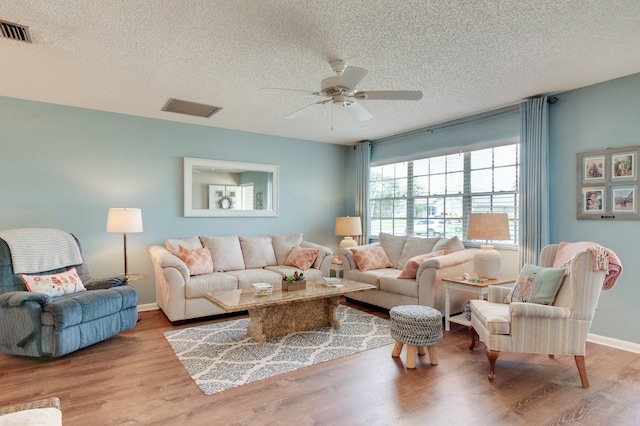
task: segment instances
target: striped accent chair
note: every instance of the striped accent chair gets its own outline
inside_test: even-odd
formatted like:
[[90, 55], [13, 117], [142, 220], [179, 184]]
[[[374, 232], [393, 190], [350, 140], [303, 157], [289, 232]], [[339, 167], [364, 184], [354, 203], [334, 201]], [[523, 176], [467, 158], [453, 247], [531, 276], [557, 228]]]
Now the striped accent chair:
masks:
[[[573, 258], [552, 305], [521, 302], [504, 303], [509, 292], [508, 288], [493, 286], [489, 287], [488, 300], [472, 300], [470, 304], [472, 317], [470, 330], [471, 342], [469, 349], [473, 351], [477, 338], [486, 345], [486, 353], [490, 366], [488, 377], [491, 382], [495, 376], [495, 364], [501, 351], [525, 353], [546, 354], [552, 359], [555, 355], [573, 355], [579, 372], [583, 389], [589, 387], [585, 364], [586, 341], [606, 274], [604, 270], [594, 271], [594, 257], [590, 251], [584, 250]], [[553, 266], [558, 244], [547, 246], [541, 251], [540, 266], [549, 267]]]

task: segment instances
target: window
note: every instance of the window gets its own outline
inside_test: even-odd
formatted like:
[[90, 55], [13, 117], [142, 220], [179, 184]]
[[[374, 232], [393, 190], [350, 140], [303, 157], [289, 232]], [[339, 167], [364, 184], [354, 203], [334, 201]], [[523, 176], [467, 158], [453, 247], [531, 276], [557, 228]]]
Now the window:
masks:
[[382, 232], [398, 235], [416, 235], [450, 237], [457, 236], [464, 241], [467, 213], [484, 212], [501, 212], [509, 214], [511, 241], [498, 243], [517, 245], [519, 212], [519, 143], [373, 167], [370, 170], [370, 211], [371, 237], [375, 238]]

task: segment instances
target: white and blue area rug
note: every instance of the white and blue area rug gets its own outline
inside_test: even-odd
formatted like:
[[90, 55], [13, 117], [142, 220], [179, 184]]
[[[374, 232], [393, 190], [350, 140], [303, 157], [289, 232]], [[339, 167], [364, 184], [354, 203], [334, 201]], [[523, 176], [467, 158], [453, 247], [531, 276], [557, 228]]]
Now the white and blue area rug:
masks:
[[247, 336], [246, 331], [249, 322], [248, 318], [165, 332], [165, 337], [191, 377], [204, 393], [208, 395], [245, 384], [292, 371], [297, 369], [393, 343], [389, 332], [389, 321], [340, 304], [335, 314], [342, 324], [339, 330], [327, 327], [270, 338], [262, 346]]

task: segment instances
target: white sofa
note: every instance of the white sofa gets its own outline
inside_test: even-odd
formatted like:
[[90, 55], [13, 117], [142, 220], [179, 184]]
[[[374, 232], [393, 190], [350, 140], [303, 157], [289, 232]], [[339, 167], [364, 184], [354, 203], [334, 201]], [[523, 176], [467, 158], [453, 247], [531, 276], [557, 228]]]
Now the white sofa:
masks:
[[[415, 304], [433, 307], [445, 314], [445, 291], [442, 278], [459, 277], [464, 273], [474, 274], [473, 257], [477, 249], [467, 249], [457, 237], [449, 238], [424, 238], [412, 236], [395, 236], [381, 232], [379, 242], [342, 250], [341, 255], [344, 277], [376, 286], [376, 290], [350, 294], [349, 298], [388, 309], [401, 305]], [[359, 266], [354, 255], [354, 251], [381, 246], [390, 263], [387, 267], [372, 269], [363, 271]], [[450, 291], [452, 312], [460, 312], [464, 304], [478, 295], [459, 291]], [[413, 261], [414, 269], [419, 261], [412, 260], [417, 256], [424, 255], [434, 256], [425, 260], [415, 270], [415, 278], [399, 278], [403, 269], [409, 261]]]
[[[329, 248], [303, 240], [302, 233], [282, 236], [272, 235], [254, 237], [230, 236], [196, 237], [166, 240], [165, 247], [153, 246], [149, 248], [149, 254], [154, 268], [156, 295], [157, 303], [171, 322], [220, 314], [225, 312], [205, 299], [204, 294], [217, 291], [250, 288], [253, 283], [264, 282], [275, 285], [281, 284], [283, 276], [292, 274], [296, 271], [302, 271], [307, 279], [316, 280], [328, 275], [333, 252]], [[204, 274], [197, 265], [188, 265], [179, 257], [190, 251], [193, 253], [210, 254], [212, 266]], [[309, 268], [300, 268], [289, 263], [301, 264], [298, 257], [293, 257], [294, 248], [297, 254], [303, 252], [309, 256], [309, 251], [300, 249], [312, 249], [317, 252]], [[192, 259], [182, 256], [189, 264]]]

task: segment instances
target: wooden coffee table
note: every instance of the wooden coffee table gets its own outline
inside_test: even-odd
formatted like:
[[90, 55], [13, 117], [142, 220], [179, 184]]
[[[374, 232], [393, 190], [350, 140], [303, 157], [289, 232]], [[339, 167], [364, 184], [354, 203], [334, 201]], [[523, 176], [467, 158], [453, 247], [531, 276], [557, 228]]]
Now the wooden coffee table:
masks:
[[256, 296], [253, 288], [241, 289], [208, 293], [204, 295], [206, 299], [227, 312], [237, 312], [247, 310], [251, 319], [246, 333], [259, 343], [265, 343], [268, 337], [283, 335], [291, 332], [308, 330], [329, 325], [336, 329], [340, 329], [340, 324], [335, 315], [336, 308], [341, 302], [345, 294], [373, 289], [375, 286], [354, 281], [342, 279], [342, 288], [326, 287], [320, 282], [307, 281], [305, 289], [293, 291], [285, 291], [278, 285], [273, 287], [273, 293], [269, 296]]

